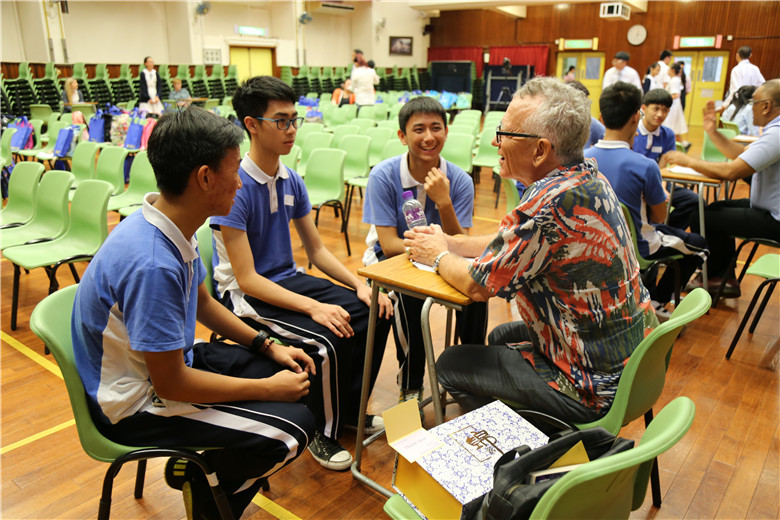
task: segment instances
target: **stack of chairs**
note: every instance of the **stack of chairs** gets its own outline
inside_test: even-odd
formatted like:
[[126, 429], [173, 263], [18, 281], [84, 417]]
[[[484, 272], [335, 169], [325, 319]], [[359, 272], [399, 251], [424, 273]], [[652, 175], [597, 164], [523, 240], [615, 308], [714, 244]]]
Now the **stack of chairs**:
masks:
[[6, 80], [4, 85], [10, 101], [10, 113], [19, 116], [30, 116], [30, 105], [38, 103], [38, 98], [34, 90], [31, 82], [32, 72], [28, 62], [23, 62], [19, 64], [19, 72], [17, 78]]
[[[79, 89], [82, 93], [85, 101], [93, 101], [92, 93], [90, 92], [86, 70], [86, 65], [82, 62], [78, 62], [73, 65], [73, 71], [71, 75], [77, 81]], [[64, 83], [68, 77], [59, 77], [60, 91], [64, 88]]]
[[304, 65], [299, 68], [298, 75], [293, 77], [293, 89], [297, 98], [304, 96], [313, 89], [310, 89], [309, 72], [309, 66]]
[[109, 88], [109, 77], [106, 64], [97, 64], [94, 78], [87, 81], [91, 95], [93, 101], [97, 102], [99, 107], [111, 103], [115, 103], [111, 92]]
[[121, 64], [120, 69], [119, 77], [110, 80], [110, 83], [113, 97], [116, 103], [127, 102], [135, 98], [132, 86], [132, 76], [130, 66], [129, 64]]
[[204, 98], [215, 97], [217, 96], [209, 96], [209, 93], [206, 82], [207, 77], [206, 74], [205, 65], [195, 65], [194, 70], [194, 74], [190, 82], [190, 89], [188, 89], [192, 97]]
[[287, 84], [292, 87], [293, 85], [293, 79], [292, 68], [289, 66], [281, 66], [280, 79]]
[[322, 72], [320, 80], [320, 84], [321, 88], [320, 93], [332, 93], [335, 88], [338, 84], [334, 85], [333, 76], [333, 67], [322, 67]]
[[232, 97], [234, 93], [238, 86], [238, 71], [236, 65], [230, 65], [228, 68], [228, 73], [224, 80], [225, 96], [230, 96]]
[[53, 111], [59, 110], [61, 99], [59, 89], [56, 82], [59, 75], [59, 70], [55, 67], [53, 62], [48, 62], [45, 66], [45, 72], [43, 78], [33, 79], [33, 86], [38, 98], [39, 103], [49, 105]]
[[2, 74], [0, 74], [0, 113], [5, 114], [12, 114], [11, 107], [11, 100], [9, 95], [6, 90], [5, 81], [2, 77]]
[[[177, 72], [175, 78], [182, 80], [182, 88], [186, 88], [190, 93], [192, 97], [198, 97], [191, 87], [191, 79], [189, 69], [189, 65], [180, 64], [177, 68]], [[200, 97], [205, 97], [204, 95]]]
[[223, 80], [224, 78], [224, 70], [223, 66], [219, 64], [215, 64], [212, 68], [211, 76], [210, 74], [207, 79], [208, 97], [222, 100], [225, 96], [225, 89]]

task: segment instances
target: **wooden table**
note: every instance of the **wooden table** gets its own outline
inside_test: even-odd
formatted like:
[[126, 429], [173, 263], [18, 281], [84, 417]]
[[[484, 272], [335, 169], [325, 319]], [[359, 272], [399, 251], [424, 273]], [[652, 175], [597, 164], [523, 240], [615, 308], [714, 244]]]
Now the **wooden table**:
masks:
[[447, 308], [445, 347], [449, 344], [453, 310], [461, 310], [473, 301], [447, 283], [442, 277], [435, 273], [418, 269], [402, 254], [378, 263], [358, 269], [356, 273], [372, 281], [372, 290], [360, 406], [358, 422], [355, 457], [351, 469], [353, 477], [388, 497], [394, 494], [360, 472], [360, 467], [363, 448], [384, 433], [380, 431], [364, 441], [365, 435], [365, 419], [369, 396], [369, 386], [372, 364], [373, 348], [378, 310], [378, 297], [380, 287], [424, 300], [421, 315], [422, 332], [431, 390], [436, 423], [440, 425], [443, 421], [443, 406], [436, 371], [429, 315], [432, 303], [439, 303]]
[[[700, 235], [706, 238], [705, 222], [704, 215], [704, 187], [713, 187], [717, 189], [716, 198], [720, 196], [720, 188], [725, 181], [706, 176], [689, 168], [685, 168], [685, 172], [676, 171], [672, 171], [668, 168], [663, 168], [661, 171], [662, 178], [673, 185], [670, 191], [670, 195], [667, 207], [667, 220], [672, 203], [675, 184], [695, 184], [698, 186]], [[708, 283], [707, 262], [702, 263], [702, 271], [703, 287], [707, 287]], [[681, 167], [674, 167], [678, 169]]]
[[750, 144], [758, 140], [758, 136], [742, 135], [738, 135], [733, 138], [734, 142], [745, 144]]

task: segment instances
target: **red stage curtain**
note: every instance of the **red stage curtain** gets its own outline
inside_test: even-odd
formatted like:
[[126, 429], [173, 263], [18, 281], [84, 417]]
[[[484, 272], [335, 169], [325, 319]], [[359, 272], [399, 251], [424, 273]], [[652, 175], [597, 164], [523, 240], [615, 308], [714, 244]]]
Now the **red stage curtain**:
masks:
[[548, 45], [526, 45], [524, 46], [502, 47], [491, 47], [489, 51], [489, 65], [502, 65], [505, 57], [510, 59], [512, 65], [534, 65], [535, 75], [547, 75], [547, 68], [549, 49]]
[[476, 66], [476, 76], [481, 78], [483, 66], [483, 47], [444, 47], [434, 48], [428, 47], [428, 62], [435, 61], [472, 61]]

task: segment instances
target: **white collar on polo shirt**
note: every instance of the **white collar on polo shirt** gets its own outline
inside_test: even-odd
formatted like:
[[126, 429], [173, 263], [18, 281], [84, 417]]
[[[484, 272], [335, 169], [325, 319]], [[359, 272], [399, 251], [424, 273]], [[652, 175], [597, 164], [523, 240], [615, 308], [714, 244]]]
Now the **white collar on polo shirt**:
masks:
[[653, 136], [660, 137], [660, 125], [656, 129], [656, 130], [652, 132], [646, 129], [644, 125], [642, 120], [639, 121], [638, 129], [639, 133], [644, 136], [647, 136], [646, 149], [651, 149], [653, 142]]
[[264, 172], [247, 154], [242, 160], [240, 166], [251, 178], [260, 184], [268, 184], [269, 198], [269, 206], [271, 214], [278, 211], [278, 198], [276, 194], [275, 184], [279, 178], [284, 179], [289, 178], [289, 172], [279, 158], [278, 168], [276, 173], [273, 177]]
[[622, 148], [631, 149], [628, 143], [624, 141], [599, 140], [595, 146], [599, 148], [606, 149], [618, 149]]

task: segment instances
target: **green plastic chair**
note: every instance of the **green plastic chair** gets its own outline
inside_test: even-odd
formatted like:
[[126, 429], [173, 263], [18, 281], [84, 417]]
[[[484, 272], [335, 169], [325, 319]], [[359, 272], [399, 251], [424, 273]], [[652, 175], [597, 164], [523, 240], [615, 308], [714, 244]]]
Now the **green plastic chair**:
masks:
[[686, 147], [680, 142], [676, 142], [675, 145], [676, 152], [677, 151], [683, 153], [687, 153]]
[[651, 260], [643, 258], [640, 253], [637, 239], [638, 235], [634, 225], [634, 221], [630, 214], [628, 207], [625, 204], [621, 203], [624, 217], [629, 227], [632, 239], [635, 254], [642, 274], [643, 282], [647, 282], [647, 276], [653, 273], [651, 270], [656, 265], [664, 265], [674, 270], [674, 292], [676, 305], [680, 300], [681, 284], [679, 266], [679, 260], [683, 259], [685, 255], [679, 254], [673, 254], [665, 256], [661, 258]]
[[[708, 134], [705, 131], [704, 136], [701, 158], [702, 160], [714, 162], [727, 162], [729, 159], [720, 152], [710, 139]], [[719, 132], [728, 139], [733, 139], [739, 132], [734, 132], [733, 130], [725, 129], [718, 129]]]
[[60, 116], [59, 121], [65, 123], [65, 125], [72, 125], [73, 123], [72, 116], [72, 112], [68, 112], [66, 113], [62, 113]]
[[344, 165], [347, 153], [343, 150], [330, 148], [317, 148], [310, 152], [309, 163], [304, 180], [311, 204], [315, 209], [315, 226], [317, 226], [320, 210], [323, 206], [333, 206], [338, 214], [341, 209], [341, 230], [344, 234], [348, 255], [351, 255], [347, 226], [345, 206], [344, 202], [345, 198]]
[[52, 109], [50, 105], [46, 104], [29, 104], [30, 112], [30, 119], [39, 119], [45, 121], [47, 121], [49, 117], [52, 113]]
[[44, 168], [42, 164], [31, 162], [22, 162], [15, 165], [9, 180], [8, 191], [8, 201], [6, 205], [0, 212], [0, 228], [5, 229], [13, 227], [17, 227], [29, 222], [34, 218], [36, 210], [36, 200], [40, 181]]
[[16, 128], [8, 128], [2, 132], [0, 139], [0, 166], [3, 170], [14, 163], [13, 156], [10, 145], [11, 139], [16, 131]]
[[442, 149], [441, 154], [446, 160], [454, 164], [464, 170], [467, 174], [472, 175], [473, 163], [472, 152], [474, 141], [474, 136], [472, 135], [453, 133], [448, 133], [447, 139]]
[[51, 241], [36, 244], [13, 246], [3, 250], [3, 255], [14, 265], [13, 296], [12, 303], [11, 330], [16, 330], [19, 286], [21, 269], [30, 270], [40, 267], [45, 267], [49, 278], [49, 294], [55, 292], [59, 285], [56, 278], [56, 273], [60, 266], [67, 264], [76, 282], [80, 281], [72, 262], [91, 260], [108, 235], [106, 212], [106, 206], [112, 187], [109, 183], [95, 179], [83, 181], [77, 190], [71, 206], [70, 221], [67, 229], [63, 235]]
[[59, 170], [52, 170], [42, 177], [38, 189], [35, 205], [35, 216], [26, 224], [14, 228], [4, 229], [0, 235], [0, 250], [25, 243], [47, 241], [61, 236], [68, 227], [69, 216], [68, 194], [74, 177], [70, 172]]
[[358, 135], [360, 132], [360, 127], [353, 125], [342, 125], [334, 128], [333, 131], [333, 139], [332, 143], [333, 147], [339, 147], [340, 142], [345, 136], [350, 135]]
[[370, 119], [366, 118], [356, 118], [351, 120], [348, 124], [354, 126], [358, 126], [360, 129], [360, 133], [363, 134], [369, 129], [375, 127], [375, 122], [373, 118]]
[[364, 135], [348, 135], [343, 137], [337, 148], [346, 151], [343, 173], [343, 177], [345, 181], [355, 177], [360, 177], [367, 176], [370, 170], [369, 163], [369, 149], [371, 142], [371, 138]]
[[448, 126], [448, 135], [458, 133], [474, 136], [473, 128], [474, 130], [474, 125], [470, 123], [454, 123]]
[[148, 159], [146, 149], [135, 155], [129, 174], [129, 183], [126, 191], [113, 196], [109, 200], [107, 206], [107, 211], [117, 211], [124, 207], [133, 206], [142, 206], [144, 197], [148, 193], [158, 191], [156, 180], [153, 169]]
[[64, 121], [59, 120], [50, 124], [47, 131], [49, 138], [48, 142], [44, 148], [36, 155], [36, 160], [50, 162], [55, 158], [54, 149], [59, 131], [68, 125], [68, 123]]
[[735, 135], [739, 135], [741, 133], [738, 124], [732, 121], [721, 119], [721, 123], [724, 129], [730, 130], [736, 133], [735, 134]]
[[99, 144], [94, 142], [85, 141], [81, 141], [75, 147], [71, 162], [71, 171], [74, 175], [73, 190], [77, 188], [81, 181], [96, 178], [96, 159], [99, 148]]
[[493, 128], [486, 127], [480, 135], [479, 143], [476, 154], [473, 160], [473, 166], [492, 168], [491, 169], [499, 165], [499, 158], [496, 147], [492, 146], [492, 140], [495, 134], [495, 129]]
[[651, 468], [658, 456], [673, 447], [686, 433], [692, 425], [695, 414], [695, 405], [689, 397], [682, 396], [675, 399], [663, 408], [644, 433], [638, 446], [624, 452], [578, 466], [563, 476], [543, 494], [529, 517], [536, 519], [560, 519], [629, 518], [630, 512], [642, 506], [647, 490], [647, 484]]
[[382, 153], [381, 160], [383, 160], [400, 155], [406, 153], [408, 149], [406, 145], [401, 142], [400, 139], [390, 139], [385, 145]]
[[[42, 135], [42, 139], [45, 143], [49, 143], [51, 133], [50, 130], [53, 127], [54, 123], [58, 122], [61, 115], [61, 113], [56, 111], [51, 113], [47, 119], [46, 130]], [[56, 137], [53, 138], [56, 139]]]
[[307, 136], [313, 133], [318, 133], [324, 131], [324, 124], [320, 123], [305, 123], [297, 130], [295, 140], [295, 144], [302, 147], [304, 143]]
[[379, 121], [377, 124], [377, 128], [387, 128], [393, 131], [394, 135], [399, 128], [399, 123], [397, 117], [383, 121]]
[[122, 220], [142, 207], [141, 205], [133, 205], [135, 206], [130, 206], [124, 207], [119, 209], [118, 212], [120, 216], [120, 220]]
[[246, 132], [245, 131], [243, 140], [239, 145], [239, 149], [241, 158], [244, 159], [243, 158], [249, 151], [251, 147], [251, 142], [250, 138]]
[[89, 120], [96, 112], [96, 105], [87, 103], [81, 104], [73, 104], [71, 107], [72, 112], [80, 111], [83, 115], [85, 121], [89, 121]]
[[516, 183], [514, 179], [501, 178], [501, 182], [506, 195], [506, 212], [507, 214], [514, 210], [520, 203], [520, 199]]
[[369, 166], [372, 167], [381, 162], [385, 144], [392, 139], [398, 139], [395, 136], [396, 132], [393, 130], [388, 128], [374, 127], [366, 130], [365, 135], [371, 138], [371, 142], [369, 148]]
[[482, 113], [480, 110], [472, 109], [466, 109], [458, 112], [456, 115], [454, 120], [456, 121], [460, 119], [471, 119], [475, 118], [480, 121], [482, 117]]
[[78, 285], [71, 285], [48, 296], [35, 307], [30, 319], [31, 329], [44, 343], [57, 362], [66, 386], [81, 445], [87, 455], [97, 461], [111, 463], [104, 478], [98, 513], [98, 520], [109, 520], [114, 478], [126, 462], [138, 461], [134, 494], [136, 499], [142, 499], [147, 459], [161, 457], [172, 457], [183, 458], [193, 462], [203, 471], [211, 485], [211, 489], [223, 520], [233, 519], [229, 504], [213, 470], [193, 449], [183, 449], [140, 447], [122, 445], [109, 440], [100, 433], [91, 416], [85, 390], [76, 366], [71, 337], [71, 316]]
[[387, 120], [389, 115], [390, 109], [388, 105], [385, 102], [374, 105], [374, 119], [378, 122]]
[[96, 178], [102, 180], [109, 182], [113, 187], [112, 195], [119, 195], [125, 191], [124, 172], [124, 164], [129, 152], [126, 148], [117, 146], [110, 146], [102, 149], [98, 157], [96, 169]]
[[198, 242], [198, 248], [201, 260], [206, 271], [206, 276], [204, 280], [205, 285], [212, 297], [217, 298], [216, 290], [214, 285], [213, 276], [213, 254], [212, 231], [209, 224], [209, 219], [207, 219], [196, 232], [196, 238]]
[[780, 255], [775, 253], [767, 253], [754, 262], [745, 270], [744, 274], [758, 276], [764, 279], [757, 288], [734, 336], [725, 358], [729, 360], [733, 352], [755, 307], [765, 288], [767, 289], [761, 304], [749, 329], [749, 333], [753, 334], [759, 320], [762, 315], [777, 284], [780, 280]]
[[298, 164], [301, 154], [301, 148], [297, 145], [293, 145], [290, 152], [287, 155], [281, 156], [281, 160], [284, 165], [288, 168], [293, 170], [297, 172]]
[[368, 119], [375, 120], [375, 105], [367, 105], [362, 107], [358, 110], [357, 117], [359, 119]]
[[305, 176], [306, 174], [311, 155], [315, 149], [324, 148], [330, 148], [332, 144], [333, 136], [332, 134], [324, 132], [314, 132], [307, 136], [301, 147], [301, 156], [297, 172], [300, 176]]

